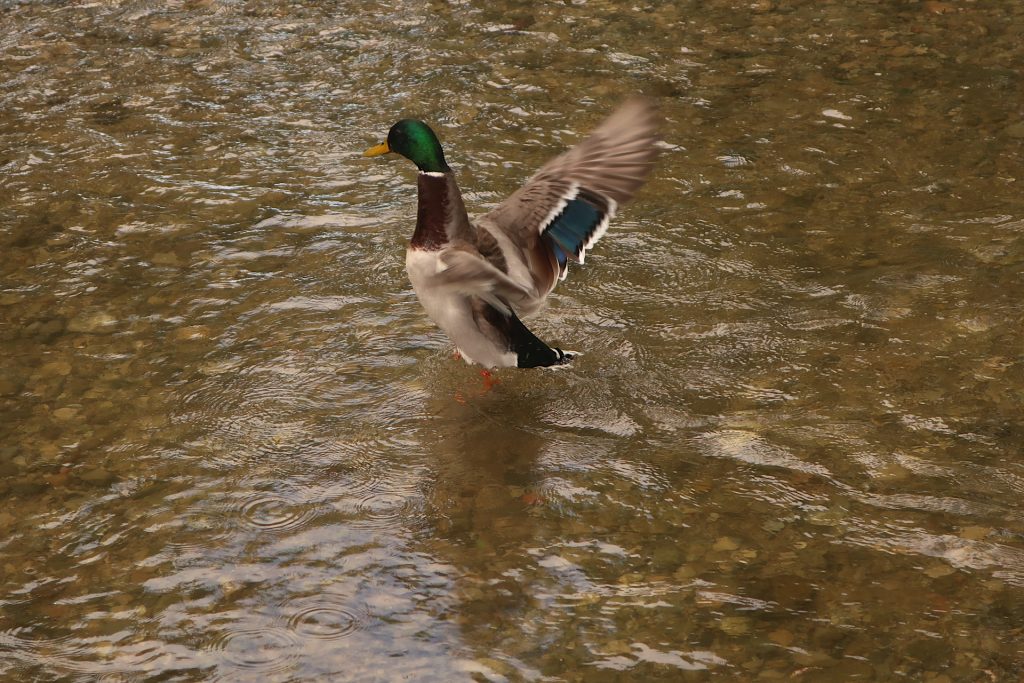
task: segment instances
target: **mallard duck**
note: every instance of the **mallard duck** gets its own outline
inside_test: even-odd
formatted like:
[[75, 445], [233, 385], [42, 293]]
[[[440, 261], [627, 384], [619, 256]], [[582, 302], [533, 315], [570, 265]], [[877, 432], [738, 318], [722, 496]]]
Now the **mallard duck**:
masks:
[[456, 180], [434, 131], [423, 121], [403, 118], [391, 127], [385, 141], [364, 151], [369, 158], [393, 152], [410, 160], [419, 168], [417, 223], [406, 254], [406, 268], [416, 294], [430, 318], [451, 338], [463, 360], [489, 367], [547, 367], [571, 361], [573, 354], [548, 346], [525, 326], [519, 318], [537, 312], [558, 282], [565, 279], [570, 262], [584, 263], [586, 254], [604, 234], [619, 205], [629, 200], [646, 180], [656, 158], [657, 118], [653, 105], [644, 99], [628, 100], [578, 145], [549, 161], [519, 189], [491, 211], [470, 221]]

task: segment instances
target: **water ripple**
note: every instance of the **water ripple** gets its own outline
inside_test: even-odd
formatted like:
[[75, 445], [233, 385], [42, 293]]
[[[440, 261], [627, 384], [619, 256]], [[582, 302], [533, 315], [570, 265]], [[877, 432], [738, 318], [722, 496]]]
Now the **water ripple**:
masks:
[[257, 491], [251, 493], [241, 504], [238, 510], [238, 514], [243, 523], [257, 529], [282, 533], [296, 530], [306, 525], [316, 517], [318, 506], [289, 496], [274, 492]]
[[240, 628], [223, 632], [212, 643], [211, 650], [220, 653], [221, 657], [232, 667], [265, 674], [282, 671], [293, 665], [300, 653], [299, 643], [296, 635], [287, 630], [273, 627]]
[[[225, 543], [232, 534], [232, 530], [221, 515], [204, 504], [192, 504], [180, 512], [170, 510], [157, 517], [145, 531], [167, 531], [166, 542], [168, 547], [174, 549], [176, 557], [180, 559], [202, 554]], [[172, 519], [162, 519], [170, 515], [175, 515]]]
[[389, 528], [402, 524], [407, 525], [425, 517], [417, 498], [389, 491], [378, 491], [365, 496], [356, 503], [356, 509], [359, 515], [358, 523], [363, 526], [367, 526], [375, 528]]
[[342, 597], [325, 595], [297, 598], [289, 603], [287, 610], [291, 612], [287, 619], [287, 627], [300, 637], [324, 640], [338, 640], [349, 636], [365, 627], [367, 617], [364, 613], [349, 606]]

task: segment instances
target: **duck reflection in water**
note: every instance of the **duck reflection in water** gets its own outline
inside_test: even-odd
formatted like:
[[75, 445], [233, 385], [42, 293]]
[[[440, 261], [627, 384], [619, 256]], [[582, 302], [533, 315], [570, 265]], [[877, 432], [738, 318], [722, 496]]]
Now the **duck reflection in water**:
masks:
[[436, 455], [436, 471], [428, 501], [436, 527], [448, 540], [489, 552], [500, 552], [504, 547], [519, 548], [522, 542], [534, 538], [535, 517], [531, 510], [542, 502], [536, 470], [537, 461], [546, 440], [542, 434], [535, 408], [530, 401], [503, 390], [494, 378], [487, 377], [479, 390], [459, 391], [455, 401], [449, 393], [436, 397], [434, 408], [436, 437], [432, 447]]
[[534, 563], [531, 553], [546, 534], [543, 493], [537, 466], [547, 443], [534, 401], [512, 391], [505, 391], [500, 384], [490, 390], [467, 392], [464, 402], [453, 401], [450, 385], [430, 400], [436, 428], [431, 438], [435, 470], [431, 483], [424, 492], [427, 518], [435, 530], [423, 540], [432, 545], [428, 553], [455, 568], [454, 603], [455, 616], [466, 643], [482, 652], [491, 651], [503, 637], [518, 631], [532, 605], [534, 592], [528, 577], [522, 576], [521, 569]]

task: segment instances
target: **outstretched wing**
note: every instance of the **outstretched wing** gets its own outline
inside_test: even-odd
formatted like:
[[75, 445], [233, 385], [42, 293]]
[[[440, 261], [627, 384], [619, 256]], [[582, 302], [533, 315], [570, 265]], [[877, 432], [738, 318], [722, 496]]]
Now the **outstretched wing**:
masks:
[[569, 261], [583, 262], [587, 252], [604, 233], [619, 204], [628, 201], [645, 181], [653, 166], [656, 155], [658, 119], [653, 103], [635, 98], [625, 103], [578, 145], [547, 163], [521, 188], [480, 220], [480, 228], [500, 231], [514, 244], [542, 300], [566, 274]]

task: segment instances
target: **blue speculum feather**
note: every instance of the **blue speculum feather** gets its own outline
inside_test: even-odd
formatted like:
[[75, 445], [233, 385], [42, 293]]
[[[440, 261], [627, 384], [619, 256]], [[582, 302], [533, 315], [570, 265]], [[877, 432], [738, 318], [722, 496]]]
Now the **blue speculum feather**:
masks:
[[563, 267], [566, 265], [568, 258], [566, 252], [561, 249], [558, 245], [552, 241], [550, 244], [551, 246], [559, 267]]
[[559, 215], [555, 217], [544, 232], [552, 241], [552, 248], [560, 266], [565, 264], [568, 257], [577, 260], [582, 249], [603, 218], [604, 211], [586, 198], [579, 196], [567, 202], [565, 207]]

